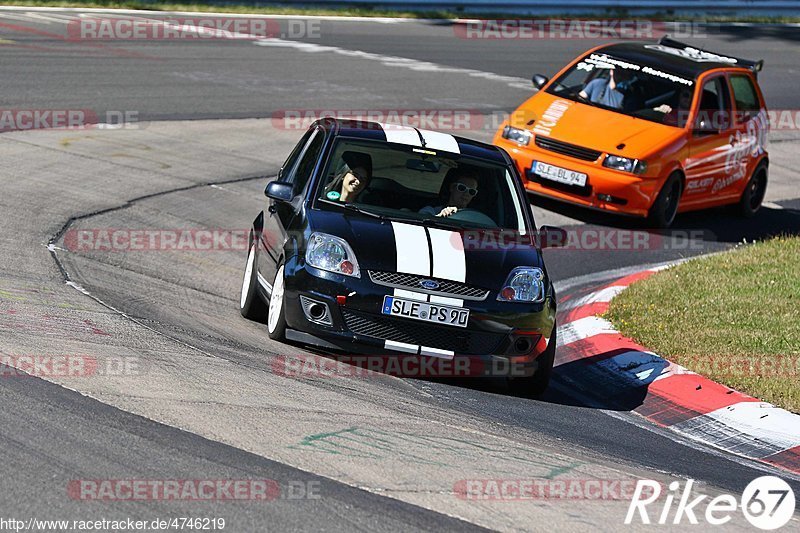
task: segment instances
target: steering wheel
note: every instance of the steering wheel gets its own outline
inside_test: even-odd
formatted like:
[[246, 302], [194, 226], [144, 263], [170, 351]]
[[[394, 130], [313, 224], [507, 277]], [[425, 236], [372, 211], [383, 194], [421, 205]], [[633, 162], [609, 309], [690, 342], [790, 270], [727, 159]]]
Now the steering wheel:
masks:
[[497, 223], [483, 212], [473, 208], [463, 208], [465, 209], [460, 209], [455, 213], [446, 218], [456, 220], [467, 222], [484, 225], [491, 227], [497, 227]]

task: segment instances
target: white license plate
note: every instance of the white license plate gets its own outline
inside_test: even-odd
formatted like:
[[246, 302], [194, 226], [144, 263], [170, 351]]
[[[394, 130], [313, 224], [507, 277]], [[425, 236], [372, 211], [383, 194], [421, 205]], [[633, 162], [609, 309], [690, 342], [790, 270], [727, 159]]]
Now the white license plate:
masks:
[[387, 295], [384, 298], [382, 309], [382, 314], [407, 318], [438, 324], [455, 326], [463, 328], [467, 326], [470, 311], [467, 309], [442, 305], [420, 301], [402, 299]]
[[586, 186], [587, 174], [582, 173], [541, 162], [533, 160], [531, 172], [543, 178], [558, 182], [581, 187]]

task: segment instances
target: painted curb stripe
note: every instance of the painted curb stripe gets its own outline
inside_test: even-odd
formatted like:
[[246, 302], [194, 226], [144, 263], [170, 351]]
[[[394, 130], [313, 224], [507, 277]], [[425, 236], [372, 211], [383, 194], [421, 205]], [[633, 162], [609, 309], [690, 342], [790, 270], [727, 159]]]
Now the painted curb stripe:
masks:
[[608, 321], [596, 316], [606, 311], [611, 300], [630, 284], [649, 277], [659, 269], [650, 269], [624, 277], [592, 293], [575, 298], [559, 310], [559, 349], [556, 363], [559, 376], [570, 384], [594, 396], [602, 395], [603, 402], [611, 408], [632, 411], [661, 426], [667, 427], [687, 437], [738, 455], [768, 463], [800, 474], [800, 416], [729, 388], [658, 356], [619, 334]]

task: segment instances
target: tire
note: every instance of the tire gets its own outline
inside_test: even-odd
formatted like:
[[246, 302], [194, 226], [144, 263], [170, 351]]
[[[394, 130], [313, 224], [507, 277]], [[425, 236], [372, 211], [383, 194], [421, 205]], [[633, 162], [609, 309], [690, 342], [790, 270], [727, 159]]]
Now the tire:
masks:
[[549, 384], [553, 369], [556, 351], [557, 337], [557, 326], [554, 324], [552, 335], [547, 348], [537, 359], [539, 365], [536, 371], [532, 376], [520, 378], [508, 378], [508, 385], [510, 392], [515, 396], [534, 399], [541, 397], [545, 392]]
[[759, 165], [755, 170], [752, 177], [748, 182], [740, 198], [738, 207], [740, 215], [745, 218], [752, 218], [757, 213], [761, 206], [766, 192], [768, 178], [766, 165]]
[[653, 204], [650, 209], [647, 219], [648, 224], [654, 228], [665, 229], [672, 225], [676, 215], [682, 190], [680, 175], [677, 173], [673, 173], [667, 179]]
[[267, 316], [267, 308], [258, 291], [257, 284], [257, 241], [251, 237], [251, 244], [249, 249], [243, 277], [240, 299], [240, 312], [242, 316], [248, 319], [263, 322]]
[[284, 266], [282, 263], [278, 268], [275, 278], [272, 285], [272, 291], [270, 297], [269, 307], [267, 319], [268, 335], [272, 340], [283, 341], [285, 340], [286, 323], [285, 318], [285, 303], [284, 290], [285, 286], [284, 277]]

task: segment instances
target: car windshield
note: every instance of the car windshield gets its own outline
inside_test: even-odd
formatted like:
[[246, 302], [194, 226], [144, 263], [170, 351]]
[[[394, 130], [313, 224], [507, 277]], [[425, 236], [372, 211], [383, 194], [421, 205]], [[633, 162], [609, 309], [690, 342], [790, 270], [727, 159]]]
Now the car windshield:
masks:
[[528, 233], [527, 223], [523, 214], [524, 204], [515, 185], [515, 177], [506, 166], [469, 157], [422, 148], [376, 141], [340, 138], [334, 148], [317, 191], [318, 205], [357, 207], [351, 211], [384, 218], [429, 224], [456, 229], [465, 228], [499, 228]]
[[684, 127], [691, 104], [695, 84], [693, 80], [662, 70], [659, 66], [638, 64], [629, 60], [602, 53], [591, 53], [583, 58], [548, 87], [547, 92], [557, 96], [597, 106], [616, 112], [671, 126]]

